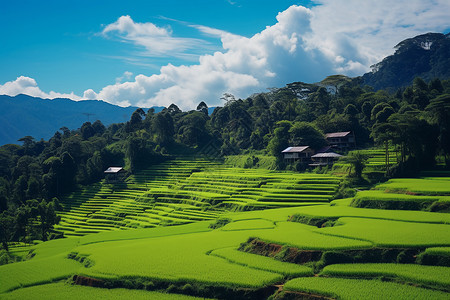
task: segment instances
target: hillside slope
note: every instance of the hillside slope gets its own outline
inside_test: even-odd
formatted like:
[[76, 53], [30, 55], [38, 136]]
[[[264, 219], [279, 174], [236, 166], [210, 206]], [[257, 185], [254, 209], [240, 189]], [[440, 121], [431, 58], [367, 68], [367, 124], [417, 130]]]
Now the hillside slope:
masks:
[[374, 87], [375, 90], [384, 89], [391, 89], [395, 91], [397, 88], [411, 85], [415, 77], [420, 77], [426, 81], [436, 78], [443, 79], [450, 79], [450, 34], [432, 33], [428, 33], [407, 39], [395, 46], [396, 52], [392, 55], [385, 58], [380, 62], [372, 66], [372, 72], [367, 73], [362, 76], [364, 84]]

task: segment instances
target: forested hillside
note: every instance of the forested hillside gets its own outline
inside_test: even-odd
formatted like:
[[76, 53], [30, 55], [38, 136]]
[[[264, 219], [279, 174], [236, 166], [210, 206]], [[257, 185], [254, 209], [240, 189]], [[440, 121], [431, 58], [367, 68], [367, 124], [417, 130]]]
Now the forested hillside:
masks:
[[387, 57], [380, 62], [372, 66], [372, 71], [362, 76], [364, 84], [374, 87], [375, 90], [382, 89], [387, 89], [394, 91], [399, 88], [411, 85], [415, 77], [420, 77], [426, 81], [436, 78], [445, 79], [450, 79], [450, 34], [432, 33], [428, 33], [412, 38], [406, 39], [395, 46], [396, 53]]

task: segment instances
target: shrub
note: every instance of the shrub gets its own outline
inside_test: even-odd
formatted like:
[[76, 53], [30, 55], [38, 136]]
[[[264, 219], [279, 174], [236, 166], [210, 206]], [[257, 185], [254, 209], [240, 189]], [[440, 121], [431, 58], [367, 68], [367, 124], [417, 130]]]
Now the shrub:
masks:
[[193, 286], [190, 284], [189, 283], [185, 284], [182, 288], [182, 290], [181, 288], [183, 294], [192, 295], [193, 295], [195, 291]]
[[215, 222], [210, 224], [209, 227], [209, 228], [214, 229], [220, 228], [231, 222], [231, 219], [227, 218], [220, 218], [215, 221]]
[[321, 260], [323, 265], [337, 264], [340, 263], [349, 263], [353, 262], [353, 259], [351, 255], [343, 252], [329, 251], [322, 253], [322, 257]]
[[428, 248], [427, 250], [421, 253], [417, 256], [416, 262], [419, 264], [424, 265], [441, 266], [445, 266], [450, 267], [450, 253], [435, 251], [431, 252]]

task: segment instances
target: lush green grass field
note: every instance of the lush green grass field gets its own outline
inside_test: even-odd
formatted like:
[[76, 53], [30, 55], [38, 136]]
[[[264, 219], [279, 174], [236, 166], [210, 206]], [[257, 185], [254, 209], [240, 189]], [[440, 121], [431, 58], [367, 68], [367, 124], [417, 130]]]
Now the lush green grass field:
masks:
[[[430, 195], [426, 196], [418, 195], [413, 195], [401, 193], [391, 193], [380, 190], [371, 190], [369, 191], [362, 191], [358, 193], [355, 199], [360, 200], [375, 200], [373, 199], [388, 201], [410, 201], [425, 202], [446, 201], [450, 201], [450, 196], [443, 196], [439, 195], [435, 196]], [[450, 185], [450, 182], [447, 183]]]
[[246, 231], [236, 231], [228, 232], [219, 230], [214, 231], [146, 239], [121, 241], [92, 244], [78, 247], [74, 251], [87, 255], [95, 262], [94, 266], [83, 270], [84, 275], [101, 278], [114, 276], [119, 277], [141, 277], [161, 280], [197, 282], [214, 285], [225, 286], [259, 287], [280, 281], [283, 277], [279, 274], [245, 267], [237, 264], [231, 264], [225, 260], [215, 256], [208, 255], [207, 252], [213, 249], [236, 246], [248, 237]]
[[418, 211], [413, 211], [374, 209], [366, 209], [344, 206], [328, 206], [323, 205], [319, 206], [302, 207], [300, 214], [304, 216], [329, 218], [330, 217], [348, 217], [391, 220], [420, 223], [435, 223], [450, 224], [450, 214], [446, 213], [437, 213]]
[[194, 300], [199, 298], [184, 295], [155, 292], [141, 290], [123, 289], [110, 289], [98, 288], [60, 283], [54, 283], [30, 287], [17, 290], [7, 294], [0, 295], [0, 299], [11, 300], [21, 300], [25, 299], [46, 300], [55, 299], [74, 300], [93, 299], [100, 300], [129, 299], [138, 300], [142, 299], [167, 300]]
[[399, 300], [422, 299], [448, 299], [449, 295], [448, 293], [421, 288], [390, 282], [385, 282], [374, 280], [343, 279], [339, 278], [325, 278], [316, 277], [312, 278], [297, 278], [287, 282], [284, 286], [284, 290], [302, 292], [325, 295], [333, 298], [354, 300], [358, 299], [365, 300], [394, 299]]
[[292, 246], [302, 249], [311, 250], [320, 250], [355, 249], [372, 247], [374, 245], [371, 241], [360, 239], [356, 239], [349, 234], [347, 239], [344, 235], [338, 236], [333, 236], [332, 234], [326, 235], [319, 231], [313, 232], [318, 228], [302, 224], [290, 222], [278, 222], [276, 230], [267, 230], [253, 235], [265, 241]]
[[[18, 246], [16, 251], [24, 257], [28, 249], [32, 249], [34, 257], [27, 261], [0, 266], [0, 299], [33, 299], [41, 296], [47, 299], [57, 295], [64, 299], [140, 298], [173, 299], [186, 283], [194, 289], [201, 289], [208, 296], [214, 296], [214, 289], [248, 291], [285, 283], [285, 290], [319, 293], [343, 299], [449, 299], [449, 292], [439, 291], [450, 285], [450, 267], [446, 265], [450, 247], [450, 214], [433, 212], [358, 208], [349, 206], [350, 200], [339, 200], [329, 203], [339, 183], [335, 176], [271, 171], [262, 169], [239, 169], [215, 165], [206, 161], [184, 161], [178, 160], [156, 166], [129, 179], [126, 187], [101, 184], [82, 189], [64, 199], [63, 223], [57, 228], [72, 237], [45, 242], [32, 246]], [[309, 261], [307, 266], [278, 261], [282, 256], [268, 257], [235, 250], [252, 237], [276, 249], [316, 250], [331, 253], [359, 253], [376, 248], [409, 248], [429, 255], [417, 254], [417, 263], [430, 264], [437, 260], [442, 267], [432, 266], [389, 264], [334, 264], [326, 266], [319, 261]], [[403, 189], [410, 181], [390, 181], [370, 191], [359, 192], [356, 197], [371, 197], [376, 200], [437, 198], [446, 200], [445, 179], [421, 179], [412, 186], [419, 186], [431, 182], [438, 194], [427, 193], [423, 187], [419, 196], [410, 191], [411, 186]], [[160, 284], [172, 294], [164, 294], [140, 290], [92, 288], [65, 284], [56, 281], [71, 279], [74, 274], [105, 280], [109, 284], [119, 282], [118, 287], [128, 286], [123, 283], [145, 281]], [[321, 228], [292, 221], [292, 216], [334, 220], [333, 226]], [[426, 285], [428, 289], [373, 279], [382, 276], [412, 283]], [[230, 222], [216, 229], [208, 227], [219, 218], [228, 218]], [[311, 278], [315, 271], [331, 278]], [[352, 276], [365, 277], [371, 280], [340, 278]], [[86, 257], [84, 263], [75, 261], [81, 257]], [[393, 184], [401, 189], [384, 187]], [[173, 284], [177, 287], [171, 291], [168, 287]]]
[[412, 178], [404, 179], [391, 179], [386, 183], [378, 185], [377, 189], [383, 190], [405, 192], [415, 193], [419, 194], [428, 195], [450, 195], [450, 178], [441, 177], [439, 178], [432, 178], [410, 179]]
[[450, 225], [418, 223], [383, 220], [344, 217], [339, 219], [339, 225], [332, 227], [316, 229], [314, 231], [323, 234], [342, 237], [364, 241], [370, 241], [374, 246], [385, 247], [416, 247], [439, 246], [445, 246], [450, 244]]
[[[10, 265], [0, 266], [0, 281], [4, 292], [24, 286], [38, 285], [68, 277], [75, 274], [107, 279], [143, 278], [151, 280], [210, 285], [217, 286], [256, 288], [283, 282], [284, 277], [311, 276], [311, 269], [305, 267], [235, 250], [239, 245], [250, 237], [257, 237], [266, 241], [308, 249], [332, 250], [337, 249], [362, 249], [377, 246], [403, 247], [420, 245], [426, 247], [438, 245], [450, 247], [448, 225], [438, 224], [446, 218], [440, 214], [402, 211], [397, 215], [381, 210], [384, 214], [380, 220], [372, 210], [336, 206], [323, 205], [315, 207], [301, 207], [226, 214], [233, 221], [222, 228], [212, 230], [208, 228], [209, 222], [199, 222], [177, 226], [104, 232], [87, 236], [56, 240], [34, 245], [36, 256], [29, 261]], [[289, 215], [297, 214], [345, 216], [339, 219], [342, 225], [326, 228], [319, 228], [298, 223], [287, 222]], [[73, 260], [65, 258], [72, 251], [87, 256], [94, 264], [88, 268]], [[31, 289], [21, 289], [7, 295], [26, 295]], [[449, 268], [444, 267], [435, 269], [441, 271], [443, 277]], [[396, 272], [407, 278], [408, 270]], [[408, 220], [404, 221], [385, 220], [389, 218]], [[440, 295], [429, 289], [429, 295]], [[402, 286], [415, 292], [417, 288]], [[415, 271], [411, 271], [409, 277], [414, 278]], [[418, 218], [420, 222], [414, 222], [413, 218]], [[358, 217], [344, 217], [350, 215]]]
[[19, 288], [39, 284], [43, 284], [67, 278], [77, 272], [81, 268], [81, 264], [76, 261], [67, 259], [62, 255], [58, 255], [49, 258], [39, 259], [38, 258], [27, 261], [21, 262], [0, 266], [0, 293]]
[[150, 228], [161, 226], [186, 224], [198, 221], [211, 220], [230, 210], [244, 210], [311, 205], [330, 202], [340, 182], [339, 178], [328, 175], [270, 171], [266, 169], [246, 169], [229, 167], [204, 160], [172, 160], [149, 168], [129, 177], [126, 183], [112, 185], [105, 182], [82, 188], [61, 200], [65, 209], [60, 214], [62, 219], [56, 230], [68, 236], [82, 236], [87, 234], [131, 228]]
[[321, 274], [322, 275], [336, 277], [376, 277], [385, 276], [397, 278], [403, 281], [419, 284], [432, 285], [437, 285], [450, 290], [450, 272], [448, 267], [432, 266], [426, 266], [406, 264], [337, 264], [325, 267]]
[[300, 265], [289, 263], [281, 262], [271, 258], [259, 255], [239, 251], [234, 248], [223, 248], [212, 251], [210, 254], [211, 255], [223, 258], [230, 262], [250, 267], [251, 268], [263, 270], [278, 273], [287, 276], [291, 277], [298, 276], [312, 276], [313, 274], [312, 269], [308, 267]]

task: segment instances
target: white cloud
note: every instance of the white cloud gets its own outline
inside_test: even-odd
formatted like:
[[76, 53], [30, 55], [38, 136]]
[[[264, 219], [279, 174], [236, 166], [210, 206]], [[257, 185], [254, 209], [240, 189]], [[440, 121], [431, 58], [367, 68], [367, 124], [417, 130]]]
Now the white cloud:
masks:
[[204, 99], [210, 105], [220, 105], [220, 96], [225, 92], [233, 93], [238, 97], [245, 97], [254, 92], [263, 90], [268, 87], [280, 86], [293, 81], [316, 82], [328, 75], [339, 73], [354, 76], [360, 75], [368, 71], [370, 66], [393, 52], [393, 46], [404, 39], [430, 31], [443, 31], [448, 25], [448, 13], [450, 9], [448, 1], [407, 1], [369, 0], [365, 1], [351, 0], [318, 0], [316, 5], [310, 9], [294, 5], [277, 15], [277, 23], [248, 38], [217, 29], [199, 25], [189, 25], [204, 34], [221, 39], [223, 51], [201, 56], [198, 64], [178, 67], [169, 64], [161, 69], [159, 74], [148, 76], [140, 75], [133, 81], [104, 87], [96, 96], [100, 99], [106, 99], [111, 102], [126, 101], [144, 106], [159, 105], [168, 105], [173, 102], [184, 108], [191, 108]]
[[19, 94], [24, 94], [36, 97], [51, 99], [58, 98], [69, 98], [75, 100], [81, 100], [81, 97], [77, 96], [73, 92], [69, 94], [65, 93], [60, 93], [52, 91], [48, 93], [43, 92], [38, 86], [36, 81], [32, 78], [24, 76], [19, 76], [16, 80], [7, 82], [0, 86], [0, 94], [4, 95], [15, 96]]
[[[106, 86], [97, 92], [90, 89], [84, 92], [83, 98], [92, 99], [100, 99], [119, 105], [136, 105], [145, 107], [175, 103], [184, 109], [192, 109], [201, 101], [207, 102], [209, 106], [221, 105], [220, 97], [225, 91], [242, 98], [269, 87], [281, 86], [294, 81], [316, 82], [328, 75], [339, 73], [351, 76], [360, 75], [369, 70], [369, 66], [379, 61], [384, 57], [394, 52], [393, 47], [399, 42], [410, 37], [432, 31], [442, 32], [448, 28], [448, 15], [450, 4], [449, 0], [432, 0], [428, 1], [410, 0], [389, 1], [385, 0], [316, 0], [317, 5], [310, 9], [294, 5], [277, 15], [275, 24], [248, 38], [217, 29], [199, 25], [185, 25], [195, 28], [203, 34], [221, 39], [222, 50], [214, 53], [200, 56], [197, 64], [177, 66], [170, 64], [163, 66], [158, 74], [148, 76], [141, 74], [131, 79], [131, 74], [124, 73], [115, 84]], [[116, 37], [146, 49], [147, 55], [160, 56], [170, 54], [180, 56], [200, 45], [203, 41], [196, 39], [174, 37], [171, 29], [158, 27], [151, 23], [136, 23], [128, 16], [122, 16], [116, 22], [106, 26], [102, 32], [105, 37]], [[29, 83], [6, 83], [0, 90], [14, 90], [27, 91], [43, 93], [32, 79], [28, 78]]]
[[152, 56], [159, 56], [163, 57], [170, 56], [186, 58], [190, 56], [186, 51], [198, 48], [203, 48], [206, 43], [204, 40], [192, 38], [174, 37], [171, 27], [161, 28], [152, 23], [142, 23], [134, 22], [130, 16], [126, 15], [127, 16], [122, 16], [115, 22], [106, 26], [102, 32], [103, 36], [108, 37], [117, 37], [122, 40], [144, 47], [147, 51], [143, 55]]
[[369, 70], [369, 66], [378, 62], [385, 57], [393, 53], [393, 47], [402, 40], [421, 34], [429, 32], [441, 32], [449, 28], [449, 21], [450, 2], [446, 0], [427, 1], [419, 0], [404, 0], [400, 1], [380, 0], [315, 0], [319, 5], [312, 8], [311, 33], [304, 36], [306, 48], [318, 49], [332, 61], [339, 57], [344, 59], [335, 62], [334, 66], [336, 71], [352, 76], [360, 75]]
[[119, 83], [120, 83], [124, 80], [130, 80], [133, 74], [133, 73], [129, 71], [125, 71], [122, 76], [116, 78], [116, 84]]
[[299, 75], [313, 77], [317, 80], [322, 79], [317, 75], [325, 70], [332, 71], [322, 63], [324, 57], [320, 52], [313, 50], [307, 52], [303, 50], [301, 35], [310, 30], [309, 21], [312, 13], [306, 8], [299, 6], [293, 6], [277, 16], [277, 23], [250, 38], [239, 36], [220, 30], [203, 26], [193, 25], [201, 32], [221, 38], [223, 52], [216, 52], [212, 55], [204, 55], [199, 58], [199, 63], [195, 65], [177, 67], [170, 64], [161, 68], [160, 73], [150, 76], [140, 75], [136, 76], [135, 81], [120, 83], [104, 87], [97, 95], [97, 99], [105, 99], [111, 102], [125, 101], [142, 106], [167, 105], [174, 103], [185, 109], [194, 107], [201, 101], [205, 101], [211, 105], [220, 105], [220, 96], [225, 92], [233, 93], [238, 97], [245, 97], [254, 92], [263, 90], [267, 87], [284, 84], [290, 81], [298, 80]]

